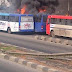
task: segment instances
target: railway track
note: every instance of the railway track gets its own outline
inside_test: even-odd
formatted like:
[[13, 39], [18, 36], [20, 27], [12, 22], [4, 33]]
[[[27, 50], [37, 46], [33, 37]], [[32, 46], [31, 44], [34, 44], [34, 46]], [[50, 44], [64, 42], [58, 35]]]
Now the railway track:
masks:
[[6, 52], [6, 54], [14, 55], [18, 55], [22, 56], [23, 54], [23, 56], [36, 57], [44, 58], [53, 59], [63, 60], [72, 61], [72, 53], [64, 53], [54, 54], [50, 54], [42, 53], [44, 54], [37, 53], [39, 54], [35, 53], [26, 53], [14, 52]]

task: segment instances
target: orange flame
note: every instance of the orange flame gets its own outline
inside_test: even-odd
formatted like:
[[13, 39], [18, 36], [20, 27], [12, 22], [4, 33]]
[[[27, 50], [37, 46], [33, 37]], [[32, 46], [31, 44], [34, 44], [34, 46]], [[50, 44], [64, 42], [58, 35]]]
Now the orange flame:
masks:
[[46, 9], [39, 9], [39, 12], [43, 13], [41, 12], [46, 12]]
[[21, 14], [24, 14], [26, 11], [26, 5], [24, 5], [24, 6], [21, 10]]
[[18, 10], [17, 8], [17, 12], [20, 12], [19, 8]]

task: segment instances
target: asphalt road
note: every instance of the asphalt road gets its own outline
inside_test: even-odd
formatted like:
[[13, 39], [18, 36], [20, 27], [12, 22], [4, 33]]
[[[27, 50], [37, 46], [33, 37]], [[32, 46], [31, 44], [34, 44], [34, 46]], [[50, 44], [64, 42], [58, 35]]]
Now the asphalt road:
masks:
[[12, 62], [2, 59], [0, 59], [0, 72], [39, 72], [36, 70], [34, 70], [28, 67], [26, 67], [22, 65]]
[[43, 52], [48, 53], [63, 53], [72, 52], [72, 47], [71, 46], [67, 46], [59, 44], [51, 43], [43, 41], [40, 41], [33, 38], [35, 36], [33, 35], [26, 34], [24, 35], [13, 34], [9, 34], [2, 32], [0, 32], [0, 42], [8, 43], [11, 44], [23, 47], [30, 49], [31, 49]]

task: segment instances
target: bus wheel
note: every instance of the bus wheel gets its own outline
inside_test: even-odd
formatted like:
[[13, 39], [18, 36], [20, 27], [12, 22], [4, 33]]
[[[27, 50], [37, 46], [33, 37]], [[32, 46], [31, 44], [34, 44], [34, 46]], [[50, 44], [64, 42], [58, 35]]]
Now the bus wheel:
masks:
[[8, 27], [7, 31], [10, 35], [11, 33], [11, 29], [9, 28]]
[[55, 37], [54, 31], [51, 31], [50, 35], [51, 37]]

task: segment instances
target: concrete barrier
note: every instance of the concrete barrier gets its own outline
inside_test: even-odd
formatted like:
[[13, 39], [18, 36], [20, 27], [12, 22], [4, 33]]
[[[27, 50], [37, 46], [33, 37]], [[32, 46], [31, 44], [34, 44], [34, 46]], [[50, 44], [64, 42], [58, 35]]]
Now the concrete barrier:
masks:
[[46, 41], [46, 37], [42, 36], [41, 35], [41, 40]]
[[22, 59], [19, 59], [18, 62], [19, 64], [23, 64], [23, 61], [26, 61]]
[[11, 56], [10, 56], [9, 60], [14, 62], [17, 57]]
[[0, 54], [0, 58], [1, 58], [5, 59], [3, 58], [7, 55], [2, 53]]
[[70, 40], [68, 40], [68, 43], [71, 47], [72, 45], [72, 41]]
[[65, 40], [61, 43], [64, 45], [69, 45], [68, 40]]
[[53, 42], [53, 38], [51, 37], [49, 38], [47, 38], [48, 43], [49, 42]]
[[0, 58], [1, 58], [12, 61], [13, 62], [15, 62], [21, 64], [25, 66], [30, 67], [39, 71], [40, 72], [61, 72], [58, 70], [52, 69], [42, 65], [39, 65], [33, 62], [30, 62], [26, 60], [21, 59], [16, 57], [10, 56], [6, 54], [0, 53]]
[[57, 38], [55, 39], [55, 43], [61, 43], [61, 40]]
[[68, 45], [72, 46], [72, 41], [70, 40], [63, 39], [50, 37], [48, 36], [49, 37], [41, 36], [36, 36], [35, 38], [39, 40], [47, 41], [48, 42], [59, 43], [64, 45]]
[[38, 34], [36, 37], [35, 35], [35, 39], [39, 39], [39, 38]]

